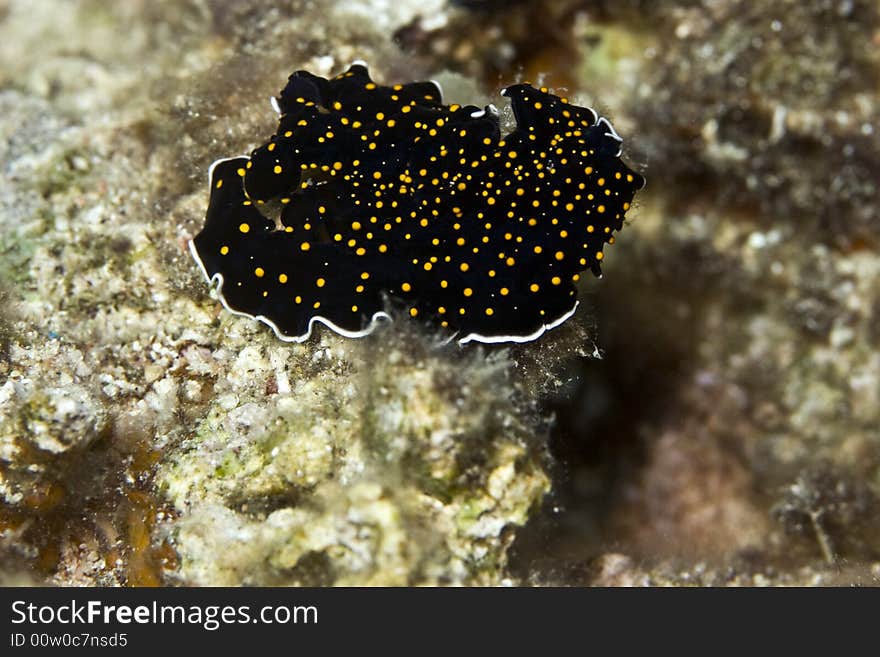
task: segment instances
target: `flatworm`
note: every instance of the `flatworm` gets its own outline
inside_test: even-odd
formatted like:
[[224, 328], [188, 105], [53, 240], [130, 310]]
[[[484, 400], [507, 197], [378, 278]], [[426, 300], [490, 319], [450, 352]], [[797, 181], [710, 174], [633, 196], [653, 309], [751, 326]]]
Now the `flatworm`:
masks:
[[[586, 268], [599, 276], [604, 244], [611, 242], [644, 179], [619, 160], [622, 140], [607, 120], [543, 89], [520, 83], [502, 90], [512, 106], [517, 128], [502, 138], [496, 108], [442, 104], [440, 87], [431, 81], [383, 86], [373, 83], [363, 62], [330, 80], [302, 71], [295, 72], [273, 105], [281, 117], [277, 133], [248, 156], [218, 160], [209, 169], [210, 199], [204, 228], [190, 243], [191, 252], [228, 310], [266, 322], [282, 340], [304, 342], [318, 322], [347, 337], [368, 335], [387, 315], [386, 303], [401, 305], [407, 314], [452, 330], [460, 342], [527, 342], [571, 317], [577, 306], [575, 283]], [[258, 207], [271, 200], [281, 201], [280, 223], [266, 217]]]

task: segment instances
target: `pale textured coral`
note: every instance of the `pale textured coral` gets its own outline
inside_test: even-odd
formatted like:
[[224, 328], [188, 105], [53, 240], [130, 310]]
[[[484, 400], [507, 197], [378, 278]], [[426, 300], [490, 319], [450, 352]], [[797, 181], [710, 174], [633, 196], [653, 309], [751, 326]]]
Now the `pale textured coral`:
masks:
[[503, 356], [434, 345], [425, 337], [397, 325], [357, 343], [327, 335], [317, 346], [286, 345], [268, 338], [237, 353], [222, 349], [213, 354], [217, 367], [226, 374], [215, 381], [214, 398], [192, 436], [168, 452], [157, 479], [180, 515], [170, 533], [181, 558], [180, 578], [199, 584], [257, 584], [302, 583], [305, 576], [337, 584], [501, 583], [510, 528], [521, 525], [549, 487], [535, 425], [516, 405], [510, 362]]
[[[70, 450], [82, 450], [99, 437], [109, 424], [110, 415], [94, 378], [94, 362], [87, 350], [56, 339], [49, 339], [41, 344], [12, 342], [4, 368], [5, 381], [0, 387], [0, 459], [6, 465], [0, 472], [0, 482], [5, 500], [10, 503], [21, 501], [41, 477], [46, 467], [46, 460], [61, 456]], [[25, 315], [32, 311], [23, 304], [17, 310]]]

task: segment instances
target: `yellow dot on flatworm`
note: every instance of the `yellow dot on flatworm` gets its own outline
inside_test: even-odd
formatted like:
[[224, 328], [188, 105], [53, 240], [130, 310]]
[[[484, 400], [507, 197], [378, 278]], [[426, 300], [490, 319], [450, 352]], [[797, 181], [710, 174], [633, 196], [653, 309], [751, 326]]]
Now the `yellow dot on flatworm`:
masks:
[[240, 232], [245, 234], [249, 232], [250, 228], [249, 224], [245, 223], [241, 223], [239, 227]]
[[552, 277], [551, 282], [553, 285], [557, 285], [561, 284], [561, 278], [557, 276], [553, 276], [555, 277]]
[[343, 166], [342, 162], [337, 161], [332, 165], [334, 170], [341, 170]]
[[221, 247], [220, 251], [221, 255], [225, 255], [229, 253], [229, 247], [224, 245], [224, 246]]
[[219, 180], [218, 180], [215, 186], [218, 190], [219, 189], [221, 188], [223, 184], [223, 180], [221, 179]]
[[540, 245], [536, 245], [533, 250], [535, 254], [539, 254], [542, 252], [542, 248]]
[[357, 312], [358, 308], [358, 306], [357, 305], [353, 305], [351, 308], [352, 313], [353, 312]]
[[369, 279], [370, 276], [368, 272], [362, 272], [361, 274], [361, 278], [362, 280], [366, 280]]
[[412, 289], [410, 283], [406, 282], [404, 282], [401, 287], [401, 288], [404, 292], [408, 292]]
[[365, 255], [366, 251], [367, 250], [363, 247], [358, 247], [360, 248], [356, 249], [356, 255], [361, 256]]
[[600, 213], [604, 213], [606, 208], [605, 207], [604, 205], [600, 205], [597, 207], [597, 211]]
[[337, 110], [337, 111], [342, 109], [342, 105], [341, 102], [337, 101], [336, 100], [333, 104], [333, 109]]
[[505, 296], [509, 294], [509, 289], [505, 287], [502, 287], [499, 292], [503, 296]]
[[413, 307], [414, 308], [411, 308], [409, 312], [412, 317], [416, 317], [418, 315], [418, 311], [417, 308]]
[[283, 284], [287, 282], [288, 278], [286, 274], [282, 273], [283, 274], [280, 274], [278, 278], [279, 282]]
[[626, 211], [630, 208], [630, 203], [624, 202], [622, 208], [623, 206], [623, 210]]
[[468, 263], [463, 262], [462, 264], [461, 262], [460, 269], [463, 273], [464, 272], [468, 271], [469, 267]]
[[384, 113], [380, 112], [379, 111], [376, 115], [376, 119], [381, 121], [382, 120], [384, 119]]
[[298, 295], [294, 298], [296, 304], [300, 304], [302, 301], [302, 297]]
[[316, 286], [320, 288], [324, 286], [326, 282], [324, 278], [318, 278], [316, 281]]
[[372, 90], [376, 88], [376, 86], [374, 83], [370, 82], [365, 85], [365, 89], [370, 90]]
[[439, 307], [438, 308], [438, 313], [441, 314], [445, 314], [446, 312], [446, 311], [445, 307], [441, 306]]
[[448, 281], [444, 280], [441, 280], [440, 284], [441, 288], [445, 288], [444, 289], [448, 287]]
[[491, 307], [487, 307], [485, 311], [486, 315], [489, 316], [493, 315], [494, 311]]
[[530, 290], [533, 292], [538, 292], [540, 288], [538, 284], [533, 283], [533, 284], [530, 285]]
[[494, 197], [490, 197], [485, 201], [490, 205], [494, 205], [495, 203], [495, 199]]
[[320, 301], [316, 301], [313, 305], [314, 310], [319, 308], [321, 304]]
[[603, 252], [600, 251], [596, 253], [596, 258], [597, 260], [601, 260], [605, 257], [604, 256]]
[[280, 174], [282, 171], [282, 167], [279, 165], [275, 165], [274, 169], [273, 170], [275, 174]]
[[268, 145], [267, 149], [269, 152], [273, 152], [275, 150], [276, 144], [273, 142]]
[[557, 251], [555, 254], [556, 261], [557, 260], [563, 260], [564, 258], [564, 253], [561, 251]]
[[257, 267], [254, 271], [255, 275], [259, 278], [263, 277], [265, 273], [263, 269], [259, 267]]
[[239, 177], [244, 177], [246, 172], [244, 168], [238, 168], [237, 171], [237, 175], [241, 176]]
[[506, 264], [509, 266], [513, 266], [515, 263], [515, 259], [512, 257], [508, 257], [506, 260]]
[[468, 297], [472, 296], [473, 292], [474, 291], [470, 288], [464, 288], [463, 292], [464, 296]]
[[306, 251], [310, 250], [310, 246], [309, 242], [302, 242], [300, 246], [301, 250]]
[[426, 262], [425, 264], [424, 262], [424, 268], [426, 271], [430, 271], [432, 269], [432, 265], [430, 262]]
[[382, 176], [381, 172], [377, 171], [373, 174], [374, 179], [380, 179]]

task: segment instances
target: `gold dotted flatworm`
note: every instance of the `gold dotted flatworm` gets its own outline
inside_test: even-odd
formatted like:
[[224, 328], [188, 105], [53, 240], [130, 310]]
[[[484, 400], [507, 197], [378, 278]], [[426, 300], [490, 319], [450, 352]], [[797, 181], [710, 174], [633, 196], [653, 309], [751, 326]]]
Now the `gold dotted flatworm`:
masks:
[[[611, 242], [644, 179], [620, 160], [621, 139], [608, 121], [549, 92], [523, 83], [503, 89], [516, 117], [516, 129], [502, 138], [496, 109], [442, 104], [440, 88], [433, 81], [381, 86], [371, 81], [366, 66], [359, 62], [331, 80], [298, 70], [273, 104], [281, 117], [277, 133], [249, 156], [219, 160], [209, 169], [210, 199], [204, 228], [190, 243], [192, 253], [228, 310], [266, 322], [283, 340], [304, 341], [317, 321], [348, 337], [370, 334], [378, 321], [389, 318], [384, 309], [388, 301], [403, 304], [408, 315], [454, 331], [460, 342], [526, 342], [570, 318], [577, 305], [575, 282], [586, 268], [598, 275], [606, 244]], [[281, 201], [280, 225], [263, 215], [258, 208], [269, 200]]]

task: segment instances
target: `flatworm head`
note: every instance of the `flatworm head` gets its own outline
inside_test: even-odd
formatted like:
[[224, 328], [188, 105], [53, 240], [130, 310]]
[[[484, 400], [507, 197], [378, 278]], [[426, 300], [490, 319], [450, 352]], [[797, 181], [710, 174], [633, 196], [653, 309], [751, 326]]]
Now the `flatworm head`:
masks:
[[[518, 83], [501, 91], [510, 99], [517, 128], [502, 138], [496, 109], [443, 104], [439, 87], [430, 81], [381, 87], [372, 81], [365, 66], [358, 63], [330, 81], [303, 71], [294, 73], [274, 104], [281, 115], [277, 133], [248, 156], [220, 160], [210, 168], [210, 200], [204, 228], [191, 242], [191, 251], [228, 310], [264, 321], [284, 340], [304, 341], [317, 321], [348, 337], [366, 335], [385, 314], [386, 303], [401, 305], [405, 313], [455, 332], [460, 342], [523, 342], [537, 338], [572, 315], [577, 305], [576, 281], [587, 268], [599, 276], [601, 261], [644, 179], [620, 160], [621, 140], [608, 121], [545, 90]], [[267, 201], [280, 201], [280, 222], [267, 218], [260, 209]]]

